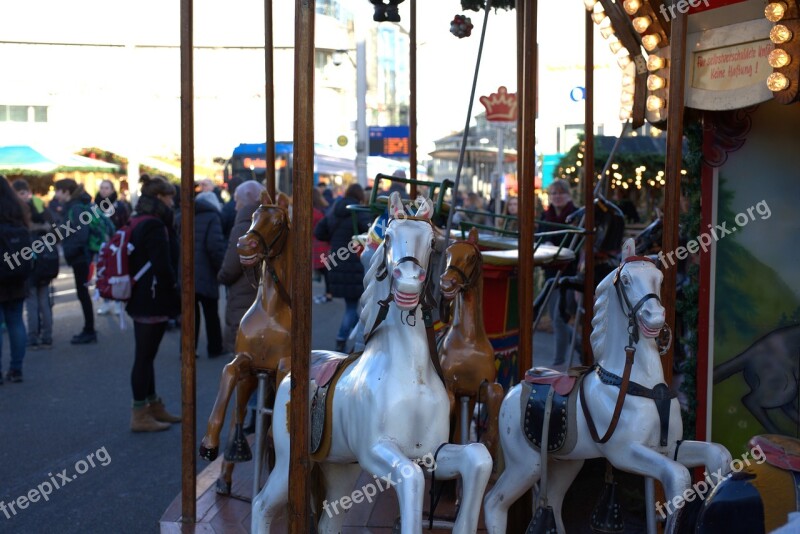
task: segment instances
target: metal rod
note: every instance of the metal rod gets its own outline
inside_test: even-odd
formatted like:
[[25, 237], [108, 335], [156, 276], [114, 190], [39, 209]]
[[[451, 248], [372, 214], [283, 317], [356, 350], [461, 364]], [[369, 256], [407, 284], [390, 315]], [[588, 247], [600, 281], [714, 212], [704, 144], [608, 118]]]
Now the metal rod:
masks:
[[194, 261], [194, 147], [193, 84], [193, 0], [181, 0], [180, 7], [181, 103], [181, 185], [180, 189], [181, 207], [181, 303], [182, 307], [181, 336], [182, 419], [181, 432], [182, 466], [182, 510], [181, 521], [193, 524], [196, 520], [196, 476], [197, 460], [195, 447], [196, 441], [196, 386]]
[[655, 485], [653, 477], [645, 477], [645, 496], [646, 518], [646, 530], [648, 534], [657, 534], [657, 523], [655, 513]]
[[597, 183], [593, 192], [594, 197], [604, 196], [604, 190], [606, 189], [608, 181], [606, 178], [607, 174], [606, 174], [610, 167], [618, 149], [622, 138], [626, 135], [628, 127], [631, 123], [628, 121], [623, 124], [622, 129], [612, 148], [601, 172]]
[[460, 399], [461, 408], [460, 413], [461, 421], [460, 444], [466, 445], [469, 441], [469, 397], [463, 395]]
[[[410, 178], [417, 180], [417, 87], [416, 83], [417, 63], [417, 29], [416, 0], [409, 0], [410, 4], [410, 21], [409, 36], [410, 44], [409, 59], [410, 81], [409, 110], [408, 118], [409, 124], [409, 152]], [[410, 186], [410, 195], [411, 199], [416, 199], [417, 193], [417, 184], [412, 182]]]
[[[486, 0], [484, 20], [482, 26], [481, 36], [478, 51], [465, 124], [460, 147], [455, 180], [452, 190], [452, 206], [448, 214], [445, 236], [445, 249], [450, 243], [450, 234], [452, 226], [452, 219], [455, 212], [456, 200], [459, 190], [460, 181], [466, 150], [466, 144], [467, 144], [477, 82], [485, 38], [486, 29], [489, 17], [489, 11], [491, 7], [491, 0]], [[445, 261], [445, 256], [443, 253], [437, 273], [442, 273]]]
[[272, 0], [264, 0], [265, 64], [265, 104], [266, 126], [266, 174], [265, 178], [267, 190], [271, 198], [275, 202], [276, 190], [275, 149], [274, 126], [274, 66], [273, 45]]
[[594, 79], [593, 75], [594, 59], [594, 23], [588, 11], [585, 15], [585, 126], [585, 146], [583, 162], [584, 178], [584, 198], [585, 214], [583, 227], [587, 230], [586, 239], [584, 243], [584, 280], [583, 303], [584, 320], [581, 324], [576, 320], [576, 328], [579, 323], [582, 329], [582, 363], [589, 366], [594, 362], [590, 340], [591, 330], [591, 318], [593, 318], [593, 307], [595, 282], [594, 275], [594, 235], [595, 221], [593, 205], [594, 198], [593, 189], [595, 175], [594, 156]]
[[252, 497], [253, 501], [260, 490], [262, 482], [261, 480], [262, 458], [263, 452], [262, 441], [264, 430], [264, 415], [262, 409], [264, 407], [266, 383], [267, 374], [260, 371], [257, 375], [258, 384], [257, 395], [256, 422], [254, 461], [254, 469]]
[[310, 472], [309, 447], [309, 418], [308, 403], [310, 339], [312, 328], [310, 304], [311, 294], [311, 265], [306, 259], [311, 256], [312, 218], [311, 193], [313, 186], [314, 142], [314, 66], [315, 0], [295, 0], [294, 121], [293, 130], [294, 166], [292, 238], [293, 242], [293, 278], [290, 292], [293, 305], [291, 331], [292, 346], [291, 359], [291, 394], [289, 432], [291, 439], [289, 474], [289, 530], [291, 534], [306, 534], [311, 533], [309, 476]]

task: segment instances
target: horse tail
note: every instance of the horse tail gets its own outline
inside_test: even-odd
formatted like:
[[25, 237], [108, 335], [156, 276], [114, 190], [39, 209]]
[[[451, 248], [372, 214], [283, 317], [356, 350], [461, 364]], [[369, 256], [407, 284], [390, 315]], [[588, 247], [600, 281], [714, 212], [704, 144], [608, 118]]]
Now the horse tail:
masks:
[[714, 367], [714, 377], [713, 382], [716, 384], [729, 378], [733, 375], [743, 370], [747, 363], [748, 359], [746, 356], [749, 351], [744, 351], [738, 355]]

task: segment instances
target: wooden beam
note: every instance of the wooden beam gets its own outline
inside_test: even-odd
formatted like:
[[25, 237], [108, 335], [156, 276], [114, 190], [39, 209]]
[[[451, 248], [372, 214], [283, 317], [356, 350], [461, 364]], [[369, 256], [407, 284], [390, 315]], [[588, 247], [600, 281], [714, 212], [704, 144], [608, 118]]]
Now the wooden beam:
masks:
[[265, 42], [265, 91], [266, 145], [266, 174], [265, 179], [268, 192], [271, 198], [275, 201], [276, 193], [275, 152], [274, 123], [274, 65], [272, 7], [272, 0], [264, 0]]
[[[680, 13], [672, 22], [670, 39], [671, 43], [671, 54], [668, 99], [667, 149], [665, 169], [665, 213], [662, 248], [667, 253], [676, 250], [679, 244], [678, 232], [680, 209], [682, 152], [684, 100], [686, 40], [687, 34], [687, 14]], [[666, 313], [666, 322], [674, 328], [675, 323], [676, 265], [672, 265], [665, 268], [662, 292], [662, 300]], [[671, 384], [675, 342], [662, 360], [666, 384]]]
[[594, 277], [594, 233], [595, 221], [593, 205], [594, 197], [594, 178], [595, 174], [594, 159], [594, 134], [593, 130], [594, 88], [593, 68], [594, 64], [594, 23], [589, 12], [585, 13], [585, 100], [585, 148], [583, 161], [584, 181], [584, 202], [585, 210], [584, 228], [590, 231], [586, 237], [584, 244], [584, 258], [585, 272], [583, 305], [584, 311], [582, 323], [582, 352], [584, 365], [591, 365], [594, 360], [590, 341], [591, 329], [591, 320], [593, 316], [593, 303], [595, 282]]
[[197, 465], [196, 438], [196, 386], [194, 261], [194, 138], [193, 103], [193, 0], [180, 0], [181, 105], [181, 185], [180, 189], [181, 211], [181, 303], [182, 307], [181, 334], [182, 421], [181, 430], [182, 470], [182, 522], [192, 523], [196, 522], [196, 469]]
[[313, 185], [314, 132], [314, 66], [315, 0], [295, 0], [294, 113], [293, 137], [294, 155], [292, 237], [294, 254], [293, 279], [291, 294], [293, 313], [291, 331], [292, 346], [291, 361], [291, 394], [289, 430], [292, 442], [291, 446], [289, 472], [289, 525], [291, 534], [306, 534], [311, 533], [309, 476], [310, 472], [309, 449], [309, 415], [308, 406], [310, 342], [312, 327], [310, 303], [311, 299], [311, 262], [302, 260], [311, 257], [312, 219], [311, 192]]

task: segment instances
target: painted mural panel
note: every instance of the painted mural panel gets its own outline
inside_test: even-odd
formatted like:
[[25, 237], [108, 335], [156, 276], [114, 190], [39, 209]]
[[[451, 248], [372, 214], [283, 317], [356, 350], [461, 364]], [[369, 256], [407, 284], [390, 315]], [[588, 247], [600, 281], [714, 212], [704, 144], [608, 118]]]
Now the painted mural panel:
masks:
[[728, 447], [734, 456], [744, 450], [749, 437], [762, 433], [776, 433], [800, 437], [800, 275], [800, 113], [800, 106], [783, 106], [768, 101], [751, 114], [753, 126], [742, 149], [732, 153], [717, 174], [717, 240], [714, 279], [713, 342], [712, 439]]

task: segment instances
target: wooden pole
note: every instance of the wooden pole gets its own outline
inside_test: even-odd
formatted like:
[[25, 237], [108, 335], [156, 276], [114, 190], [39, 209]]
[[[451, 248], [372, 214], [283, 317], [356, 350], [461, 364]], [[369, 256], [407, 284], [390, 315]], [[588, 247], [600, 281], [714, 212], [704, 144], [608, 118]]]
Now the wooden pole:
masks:
[[525, 371], [533, 365], [533, 324], [534, 312], [533, 308], [534, 296], [533, 274], [534, 270], [533, 253], [535, 213], [535, 200], [534, 196], [535, 182], [535, 115], [537, 72], [537, 30], [536, 26], [537, 0], [525, 2], [523, 18], [523, 65], [522, 92], [523, 96], [522, 111], [522, 144], [519, 153], [523, 154], [522, 167], [518, 178], [520, 203], [519, 214], [520, 226], [519, 249], [519, 293], [520, 323], [518, 380], [523, 380]]
[[[680, 13], [671, 23], [671, 55], [668, 100], [667, 149], [665, 171], [665, 214], [662, 249], [667, 253], [676, 250], [679, 244], [678, 229], [679, 225], [681, 181], [684, 99], [686, 42], [687, 32], [687, 14]], [[676, 265], [665, 267], [662, 294], [662, 301], [665, 308], [667, 324], [675, 326]], [[675, 342], [673, 343], [667, 355], [662, 359], [666, 384], [671, 384]]]
[[594, 199], [594, 179], [595, 175], [594, 158], [594, 125], [593, 120], [594, 98], [594, 81], [593, 77], [594, 57], [593, 39], [594, 35], [594, 23], [591, 17], [591, 13], [587, 12], [585, 17], [585, 148], [583, 161], [584, 179], [584, 200], [585, 212], [584, 227], [589, 231], [584, 243], [584, 259], [585, 271], [583, 304], [584, 312], [582, 324], [582, 352], [584, 365], [591, 365], [594, 360], [590, 341], [591, 329], [591, 320], [593, 316], [593, 303], [595, 282], [594, 277], [594, 233], [595, 221], [593, 205]]
[[182, 522], [192, 523], [196, 522], [196, 387], [194, 273], [194, 150], [193, 93], [193, 0], [181, 0], [180, 6], [181, 88], [181, 185], [180, 189], [181, 211], [181, 305], [183, 310], [181, 323], [182, 387], [182, 414], [181, 437], [182, 459]]
[[276, 192], [275, 153], [274, 124], [274, 68], [273, 45], [272, 0], [264, 0], [265, 42], [265, 104], [266, 126], [266, 174], [265, 178], [267, 190], [271, 198], [275, 202]]
[[[416, 52], [417, 40], [416, 0], [410, 0], [410, 27], [409, 31], [410, 41], [410, 55], [409, 59], [410, 81], [409, 112], [408, 116], [409, 124], [409, 159], [410, 171], [409, 175], [411, 179], [417, 179], [417, 95], [416, 86], [417, 56]], [[417, 187], [415, 183], [410, 184], [410, 198], [415, 199], [417, 195]]]
[[289, 525], [291, 534], [307, 534], [311, 532], [309, 478], [310, 469], [309, 454], [309, 413], [308, 408], [310, 340], [312, 328], [310, 304], [311, 296], [311, 263], [306, 259], [311, 257], [312, 218], [311, 191], [313, 186], [314, 130], [314, 56], [315, 0], [295, 0], [294, 124], [293, 138], [294, 154], [292, 234], [294, 255], [293, 278], [291, 293], [293, 316], [291, 329], [292, 349], [291, 396], [289, 430], [292, 441], [289, 470]]

